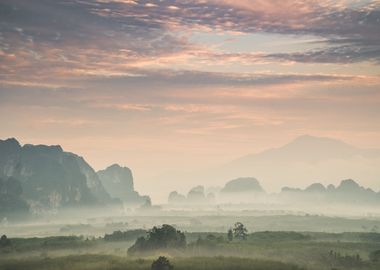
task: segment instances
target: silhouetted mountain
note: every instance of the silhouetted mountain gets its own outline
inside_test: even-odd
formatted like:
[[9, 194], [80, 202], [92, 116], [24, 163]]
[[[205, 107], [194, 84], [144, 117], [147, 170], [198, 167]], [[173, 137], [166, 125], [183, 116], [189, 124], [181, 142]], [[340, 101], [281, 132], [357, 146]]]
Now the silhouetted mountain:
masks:
[[32, 145], [28, 144], [21, 146], [16, 139], [9, 139], [7, 140], [0, 140], [0, 176], [8, 181], [12, 181], [14, 185], [20, 184], [22, 192], [22, 198], [28, 205], [31, 211], [37, 213], [68, 206], [102, 205], [111, 202], [111, 198], [102, 185], [96, 173], [86, 162], [83, 158], [68, 152], [64, 152], [60, 146]]
[[27, 203], [23, 198], [23, 193], [22, 189], [21, 184], [18, 180], [11, 177], [0, 178], [0, 219], [1, 221], [4, 217], [8, 217], [16, 214], [25, 214], [29, 212], [29, 207]]
[[362, 187], [357, 183], [354, 180], [348, 179], [343, 181], [336, 187], [330, 183], [327, 188], [320, 183], [315, 183], [304, 189], [284, 187], [281, 192], [280, 197], [289, 199], [294, 201], [303, 202], [308, 202], [315, 203], [317, 198], [321, 202], [331, 203], [335, 203], [351, 205], [375, 205], [380, 203], [380, 195], [371, 189]]
[[338, 159], [357, 156], [368, 157], [380, 157], [380, 150], [372, 149], [361, 149], [357, 148], [338, 140], [330, 138], [309, 136], [310, 135], [305, 135], [298, 137], [291, 142], [282, 147], [268, 150], [257, 154], [251, 154], [234, 161], [234, 163], [250, 163], [254, 161], [261, 162], [269, 158], [272, 162], [279, 161], [283, 162], [296, 161], [306, 161], [311, 162], [324, 161], [330, 159]]
[[306, 192], [325, 192], [326, 190], [326, 188], [320, 183], [316, 183], [312, 184], [305, 189]]
[[215, 202], [215, 194], [212, 192], [208, 192], [206, 193], [204, 186], [199, 185], [194, 187], [190, 189], [186, 196], [185, 196], [181, 194], [176, 191], [171, 192], [168, 197], [168, 203], [174, 205], [180, 205], [187, 204], [185, 205], [204, 204], [211, 204]]
[[226, 183], [225, 187], [220, 191], [222, 192], [227, 193], [231, 193], [252, 192], [264, 192], [264, 191], [257, 179], [250, 177], [247, 177], [243, 178], [238, 178], [230, 181]]
[[186, 205], [191, 206], [195, 204], [202, 204], [206, 205], [215, 203], [238, 205], [243, 204], [276, 205], [280, 207], [305, 210], [305, 206], [311, 207], [315, 210], [317, 208], [340, 206], [357, 207], [363, 206], [376, 207], [380, 204], [380, 194], [369, 188], [365, 188], [361, 186], [353, 180], [349, 179], [341, 181], [337, 187], [331, 184], [326, 187], [320, 183], [313, 183], [304, 189], [288, 187], [283, 187], [280, 193], [267, 194], [261, 186], [258, 180], [252, 177], [246, 177], [244, 178], [238, 178], [227, 182], [222, 190], [216, 193], [209, 193], [205, 197], [205, 188], [202, 186], [196, 186], [189, 191], [187, 197], [174, 191], [169, 194], [168, 203], [173, 206], [178, 205]]
[[187, 195], [187, 201], [191, 203], [205, 203], [206, 199], [205, 191], [203, 186], [196, 186], [189, 191]]
[[255, 175], [266, 186], [281, 188], [282, 183], [297, 185], [300, 180], [315, 179], [323, 179], [326, 181], [338, 181], [343, 178], [350, 177], [359, 179], [368, 184], [376, 182], [380, 177], [380, 150], [374, 149], [361, 149], [350, 145], [335, 139], [304, 135], [281, 147], [272, 149], [256, 154], [248, 155], [233, 161], [220, 168], [218, 174], [221, 179], [237, 177], [241, 175]]
[[185, 204], [187, 199], [186, 196], [185, 196], [181, 194], [176, 191], [174, 191], [170, 193], [168, 197], [168, 203], [171, 204]]
[[134, 186], [132, 173], [130, 169], [126, 167], [122, 167], [118, 164], [114, 164], [103, 170], [97, 172], [97, 173], [103, 185], [107, 191], [113, 198], [117, 198], [128, 204], [141, 205], [151, 199], [147, 196], [140, 196], [139, 193], [134, 190]]

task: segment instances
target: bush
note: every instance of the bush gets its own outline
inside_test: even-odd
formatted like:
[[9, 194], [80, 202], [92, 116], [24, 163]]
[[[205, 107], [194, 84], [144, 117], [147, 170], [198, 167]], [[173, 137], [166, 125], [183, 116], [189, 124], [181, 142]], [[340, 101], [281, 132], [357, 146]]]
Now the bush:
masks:
[[6, 247], [11, 245], [11, 243], [10, 239], [8, 239], [6, 235], [2, 235], [0, 239], [0, 247]]
[[128, 253], [131, 254], [138, 252], [150, 251], [154, 250], [167, 249], [171, 249], [186, 248], [186, 238], [183, 232], [180, 231], [169, 225], [165, 224], [160, 227], [153, 227], [148, 233], [147, 238], [143, 237], [138, 238], [133, 246], [129, 248]]
[[376, 250], [376, 251], [371, 252], [369, 256], [370, 260], [374, 262], [380, 262], [380, 250]]
[[157, 260], [153, 261], [151, 268], [153, 270], [169, 270], [173, 269], [173, 266], [172, 266], [167, 258], [163, 256], [160, 256]]

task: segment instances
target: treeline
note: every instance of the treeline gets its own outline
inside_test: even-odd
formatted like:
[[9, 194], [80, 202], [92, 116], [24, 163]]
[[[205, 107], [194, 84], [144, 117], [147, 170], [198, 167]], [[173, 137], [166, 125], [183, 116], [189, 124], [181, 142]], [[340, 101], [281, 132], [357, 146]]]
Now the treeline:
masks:
[[141, 229], [138, 229], [134, 230], [122, 231], [118, 230], [113, 232], [114, 233], [109, 234], [105, 234], [104, 239], [106, 241], [134, 241], [139, 238], [142, 237], [146, 236], [147, 232], [146, 230]]
[[0, 253], [19, 252], [25, 252], [33, 250], [35, 251], [38, 250], [69, 249], [77, 248], [82, 247], [87, 247], [96, 243], [82, 236], [57, 236], [41, 238], [33, 237], [35, 238], [9, 238], [4, 234], [0, 239]]

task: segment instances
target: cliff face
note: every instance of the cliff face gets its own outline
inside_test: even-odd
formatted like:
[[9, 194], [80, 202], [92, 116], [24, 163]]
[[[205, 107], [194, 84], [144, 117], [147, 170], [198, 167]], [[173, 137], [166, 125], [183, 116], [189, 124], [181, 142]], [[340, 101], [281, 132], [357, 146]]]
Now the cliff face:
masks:
[[0, 179], [0, 222], [3, 217], [12, 215], [17, 214], [21, 214], [26, 215], [29, 211], [29, 207], [25, 200], [22, 197], [22, 189], [21, 184], [18, 180], [11, 177], [4, 177]]
[[130, 169], [126, 167], [121, 167], [118, 163], [110, 166], [104, 170], [98, 171], [97, 173], [103, 185], [111, 197], [119, 199], [128, 204], [133, 205], [138, 205], [145, 204], [146, 202], [150, 203], [150, 198], [147, 196], [142, 196], [137, 192], [135, 191], [134, 186], [132, 173]]
[[105, 204], [111, 200], [110, 195], [106, 192], [94, 170], [88, 165], [84, 159], [72, 153], [64, 152], [60, 146], [32, 145], [29, 144], [22, 146], [14, 139], [0, 140], [0, 177], [7, 179], [11, 178], [20, 183], [21, 192], [20, 196], [27, 204], [32, 212], [46, 211], [68, 206], [93, 205]]

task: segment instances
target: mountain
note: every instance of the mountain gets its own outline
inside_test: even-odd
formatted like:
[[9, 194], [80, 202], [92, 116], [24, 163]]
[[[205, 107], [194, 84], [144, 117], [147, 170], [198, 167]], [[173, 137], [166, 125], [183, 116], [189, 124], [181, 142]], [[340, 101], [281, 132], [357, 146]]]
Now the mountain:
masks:
[[186, 196], [185, 196], [181, 194], [176, 191], [171, 191], [168, 197], [168, 203], [171, 204], [176, 205], [185, 204], [187, 199]]
[[302, 211], [315, 211], [322, 212], [327, 209], [336, 209], [330, 213], [338, 213], [347, 206], [350, 210], [363, 210], [370, 211], [377, 208], [380, 203], [380, 192], [378, 193], [369, 188], [365, 188], [352, 179], [342, 180], [338, 186], [331, 184], [325, 186], [320, 183], [314, 183], [303, 189], [301, 188], [283, 187], [279, 193], [266, 193], [257, 179], [250, 177], [244, 178], [239, 178], [228, 181], [222, 189], [214, 193], [210, 193], [205, 196], [205, 188], [202, 186], [197, 186], [191, 189], [186, 196], [174, 191], [169, 194], [168, 202], [171, 207], [180, 206], [194, 206], [194, 204], [209, 206], [216, 203], [222, 205], [252, 207], [254, 209], [259, 206], [262, 209], [274, 209]]
[[[4, 186], [18, 186], [17, 191], [13, 196], [14, 199], [24, 201], [32, 213], [41, 213], [64, 207], [73, 206], [83, 206], [104, 205], [111, 202], [111, 198], [104, 188], [98, 176], [88, 163], [81, 157], [72, 153], [64, 152], [60, 146], [32, 145], [28, 144], [21, 146], [17, 139], [0, 140], [0, 177], [2, 179], [3, 186], [2, 190], [8, 194], [10, 189]], [[7, 207], [5, 203], [2, 203], [1, 207]]]
[[186, 196], [181, 194], [176, 191], [171, 191], [168, 197], [168, 203], [173, 206], [178, 205], [187, 205], [191, 206], [196, 205], [203, 205], [214, 204], [216, 199], [214, 193], [209, 191], [205, 190], [204, 186], [199, 185], [190, 189]]
[[190, 203], [197, 204], [197, 203], [201, 204], [206, 203], [206, 199], [205, 190], [203, 186], [199, 185], [199, 186], [194, 187], [188, 192], [187, 197], [187, 202]]
[[1, 219], [6, 216], [17, 214], [26, 215], [29, 211], [29, 207], [25, 200], [22, 197], [22, 189], [20, 181], [11, 177], [4, 177], [0, 179], [0, 215]]
[[348, 178], [360, 179], [364, 184], [369, 185], [377, 183], [380, 178], [380, 150], [374, 149], [363, 149], [352, 146], [336, 139], [305, 135], [299, 137], [287, 144], [281, 147], [267, 150], [256, 154], [251, 154], [235, 160], [220, 167], [214, 175], [226, 180], [244, 175], [252, 175], [258, 178], [265, 187], [269, 187], [273, 190], [280, 189], [285, 183], [290, 185], [299, 186], [306, 181], [310, 181], [318, 179], [326, 183], [337, 182], [341, 179]]
[[314, 204], [318, 202], [328, 203], [332, 204], [359, 205], [378, 205], [380, 202], [380, 197], [378, 193], [369, 188], [365, 188], [361, 186], [355, 181], [351, 179], [347, 179], [340, 182], [340, 184], [336, 187], [331, 184], [326, 187], [320, 183], [314, 183], [304, 189], [284, 187], [279, 195], [280, 198], [290, 201], [308, 203]]
[[126, 167], [122, 167], [118, 164], [114, 164], [103, 170], [98, 171], [97, 174], [102, 183], [106, 190], [113, 198], [117, 198], [128, 204], [135, 205], [140, 205], [145, 203], [151, 199], [147, 196], [142, 196], [134, 190], [134, 186], [132, 173], [130, 169]]
[[246, 177], [244, 178], [238, 178], [230, 181], [226, 183], [224, 187], [221, 191], [223, 193], [235, 193], [256, 192], [264, 192], [264, 191], [257, 179], [250, 177]]
[[250, 163], [254, 161], [262, 161], [265, 159], [270, 159], [273, 161], [278, 161], [282, 162], [287, 161], [297, 161], [318, 162], [330, 159], [338, 159], [356, 156], [369, 157], [380, 157], [380, 150], [366, 149], [360, 149], [335, 139], [323, 137], [316, 137], [308, 135], [304, 135], [299, 137], [298, 137], [289, 143], [280, 148], [276, 148], [265, 151], [258, 154], [251, 154], [234, 161], [237, 163]]

